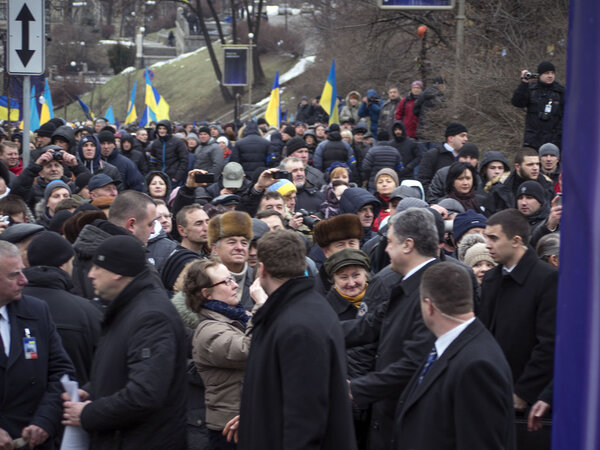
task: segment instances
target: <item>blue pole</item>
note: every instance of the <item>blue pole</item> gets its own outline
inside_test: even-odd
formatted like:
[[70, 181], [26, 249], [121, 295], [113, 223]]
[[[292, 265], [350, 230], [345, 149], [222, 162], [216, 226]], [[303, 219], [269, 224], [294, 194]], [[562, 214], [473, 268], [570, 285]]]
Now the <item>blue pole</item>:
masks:
[[561, 228], [560, 276], [559, 282], [553, 412], [553, 450], [595, 450], [600, 448], [600, 216], [600, 87], [597, 80], [600, 69], [600, 2], [596, 0], [571, 0], [570, 5], [567, 87], [563, 145], [563, 169], [564, 205]]

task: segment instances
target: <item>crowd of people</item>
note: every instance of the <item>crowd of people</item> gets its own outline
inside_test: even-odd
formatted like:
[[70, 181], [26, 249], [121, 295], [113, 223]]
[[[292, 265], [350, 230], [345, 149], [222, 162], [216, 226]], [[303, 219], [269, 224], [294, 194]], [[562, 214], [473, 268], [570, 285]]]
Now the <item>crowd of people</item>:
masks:
[[[428, 89], [417, 79], [403, 98], [398, 87], [390, 87], [384, 102], [373, 88], [362, 98], [358, 91], [349, 92], [340, 108], [340, 124], [330, 122], [318, 99], [302, 98], [295, 120], [274, 128], [261, 119], [243, 124], [173, 123], [165, 119], [148, 127], [119, 129], [102, 118], [76, 126], [56, 117], [36, 129], [26, 150], [19, 130], [5, 130], [0, 145], [0, 365], [4, 382], [0, 448], [56, 448], [66, 426], [84, 429], [91, 449], [410, 449], [549, 448], [561, 214], [561, 130], [564, 88], [555, 81], [555, 66], [544, 60], [535, 74], [524, 70], [511, 102], [527, 111], [523, 146], [510, 155], [491, 149], [480, 151], [463, 122], [449, 122], [439, 142], [424, 142], [419, 135], [429, 110], [444, 102], [445, 80], [439, 76]], [[80, 383], [79, 399], [62, 392], [63, 374]], [[29, 152], [29, 165], [23, 167], [23, 152]]]

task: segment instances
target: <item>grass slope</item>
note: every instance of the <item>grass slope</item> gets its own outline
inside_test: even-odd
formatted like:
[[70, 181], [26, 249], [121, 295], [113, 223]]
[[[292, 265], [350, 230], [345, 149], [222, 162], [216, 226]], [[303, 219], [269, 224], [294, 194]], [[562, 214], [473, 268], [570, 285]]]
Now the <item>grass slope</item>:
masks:
[[[223, 102], [207, 49], [204, 48], [184, 58], [177, 59], [167, 63], [162, 63], [157, 67], [151, 67], [155, 75], [152, 81], [153, 85], [169, 104], [171, 120], [187, 121], [202, 120], [211, 120], [233, 109], [233, 102], [227, 103]], [[144, 71], [141, 69], [116, 75], [105, 84], [82, 96], [82, 100], [91, 108], [96, 117], [102, 117], [112, 104], [115, 117], [122, 123], [125, 117], [128, 101], [133, 83], [137, 79], [136, 110], [139, 121], [145, 106], [145, 90]], [[266, 80], [265, 85], [253, 87], [253, 98], [255, 102], [269, 95], [276, 70], [283, 74], [297, 62], [289, 56], [267, 54], [260, 57]], [[80, 120], [85, 116], [77, 102], [69, 104], [67, 111], [68, 120]], [[222, 64], [222, 52], [220, 44], [214, 44], [215, 52]], [[247, 102], [247, 93], [244, 93], [244, 101]]]

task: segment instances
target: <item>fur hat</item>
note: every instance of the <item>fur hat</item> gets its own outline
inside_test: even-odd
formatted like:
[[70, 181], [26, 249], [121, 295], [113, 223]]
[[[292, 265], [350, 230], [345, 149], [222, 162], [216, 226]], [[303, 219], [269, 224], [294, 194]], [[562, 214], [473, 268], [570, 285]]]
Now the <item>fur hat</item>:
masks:
[[316, 242], [320, 247], [324, 248], [333, 242], [346, 239], [356, 239], [361, 240], [364, 233], [362, 225], [359, 218], [354, 214], [342, 214], [329, 219], [318, 221], [314, 228], [314, 238]]
[[208, 222], [208, 241], [209, 245], [213, 245], [218, 241], [223, 238], [234, 236], [243, 236], [249, 241], [251, 241], [253, 236], [252, 227], [252, 219], [248, 213], [237, 211], [230, 211], [214, 217]]

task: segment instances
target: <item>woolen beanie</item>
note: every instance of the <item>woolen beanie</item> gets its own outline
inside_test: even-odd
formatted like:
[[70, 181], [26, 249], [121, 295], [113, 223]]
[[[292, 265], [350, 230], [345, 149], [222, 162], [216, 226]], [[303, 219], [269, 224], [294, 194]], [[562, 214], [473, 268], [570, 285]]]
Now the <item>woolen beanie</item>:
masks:
[[60, 180], [54, 180], [49, 183], [46, 186], [44, 190], [44, 205], [48, 200], [48, 199], [54, 190], [61, 188], [67, 189], [70, 195], [71, 195], [72, 192], [70, 186], [64, 182]]
[[287, 142], [286, 147], [286, 155], [288, 156], [292, 154], [296, 151], [303, 148], [307, 148], [306, 142], [300, 137], [297, 136], [293, 137]]
[[461, 149], [458, 154], [458, 158], [466, 156], [469, 156], [476, 159], [479, 159], [480, 155], [479, 149], [478, 148], [475, 144], [468, 142], [466, 143], [465, 143]]
[[485, 228], [487, 220], [485, 216], [474, 211], [470, 209], [466, 211], [457, 215], [454, 220], [453, 225], [453, 234], [455, 242], [458, 242], [465, 233], [469, 230], [473, 228]]
[[296, 186], [290, 181], [286, 179], [282, 179], [274, 183], [266, 189], [269, 191], [275, 191], [280, 193], [284, 197], [293, 193], [297, 192]]
[[210, 128], [207, 126], [203, 126], [199, 128], [198, 133], [198, 134], [203, 133], [211, 134], [210, 133]]
[[379, 170], [375, 176], [375, 183], [377, 182], [378, 178], [382, 175], [387, 175], [393, 179], [397, 187], [400, 184], [398, 176], [395, 170], [390, 168], [384, 168], [380, 170]]
[[35, 132], [39, 137], [48, 137], [50, 138], [56, 129], [57, 127], [51, 122], [46, 122], [38, 128]]
[[464, 125], [457, 122], [452, 122], [447, 125], [447, 127], [445, 133], [445, 137], [454, 136], [455, 136], [464, 132], [468, 132], [466, 127]]
[[517, 191], [517, 199], [524, 195], [526, 195], [535, 198], [542, 206], [546, 199], [545, 193], [543, 188], [540, 183], [534, 180], [529, 180], [520, 184]]
[[296, 133], [295, 134], [295, 129], [293, 126], [289, 125], [283, 129], [283, 133], [287, 134], [291, 137], [295, 137]]
[[424, 86], [422, 81], [418, 80], [416, 80], [411, 83], [411, 88], [417, 86], [423, 89]]
[[104, 130], [99, 132], [97, 136], [98, 140], [100, 143], [105, 142], [110, 142], [114, 144], [115, 142], [115, 137], [114, 133], [108, 130]]
[[58, 233], [51, 231], [43, 231], [33, 238], [27, 250], [27, 254], [30, 266], [47, 266], [58, 267], [64, 264], [75, 255], [71, 244]]
[[464, 263], [470, 267], [472, 267], [476, 264], [481, 261], [487, 261], [495, 265], [496, 265], [495, 261], [494, 261], [484, 243], [476, 243], [466, 251], [464, 259]]
[[560, 157], [560, 151], [558, 147], [555, 144], [551, 143], [544, 143], [539, 149], [539, 156], [541, 157], [547, 155], [552, 155], [558, 157]]
[[116, 274], [128, 277], [134, 277], [138, 275], [146, 269], [146, 250], [142, 242], [133, 236], [129, 235], [120, 235], [116, 236], [112, 236], [103, 241], [98, 247], [93, 258], [93, 263], [98, 266]]
[[537, 68], [537, 71], [540, 75], [547, 72], [551, 71], [555, 72], [555, 67], [553, 63], [549, 61], [543, 61], [541, 62], [540, 62]]

